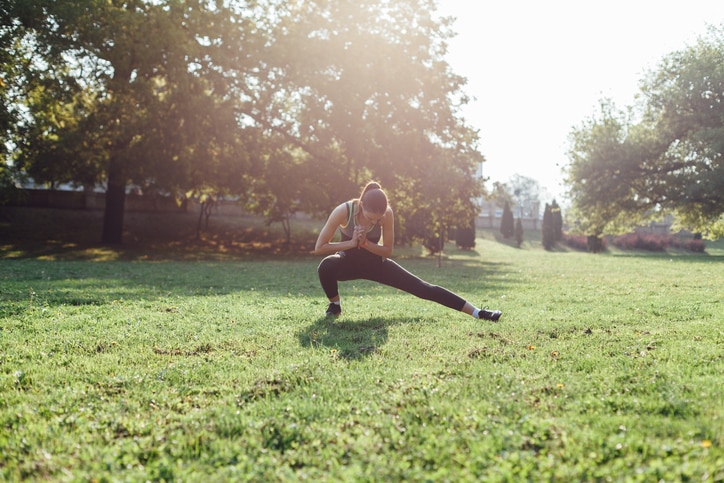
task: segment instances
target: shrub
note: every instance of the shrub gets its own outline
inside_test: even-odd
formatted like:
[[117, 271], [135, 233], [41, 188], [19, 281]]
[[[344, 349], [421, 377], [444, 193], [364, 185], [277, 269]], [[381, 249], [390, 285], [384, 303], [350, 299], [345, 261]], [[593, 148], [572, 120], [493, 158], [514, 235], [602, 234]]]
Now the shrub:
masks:
[[593, 253], [598, 253], [604, 250], [604, 246], [605, 244], [604, 239], [598, 236], [594, 235], [588, 235], [587, 238], [587, 250]]
[[634, 233], [630, 234], [627, 234], [616, 237], [612, 240], [613, 245], [624, 250], [631, 250], [636, 249], [650, 251], [665, 251], [668, 245], [666, 238], [661, 236], [645, 234]]
[[[584, 235], [572, 235], [564, 233], [562, 238], [562, 242], [567, 246], [574, 249], [584, 251], [589, 251], [589, 244], [588, 237]], [[601, 239], [601, 245], [599, 250], [606, 250], [606, 243], [605, 239]]]
[[551, 206], [547, 202], [545, 206], [542, 225], [542, 242], [545, 249], [548, 250], [552, 249], [555, 245], [556, 241], [555, 236], [555, 230], [553, 220], [553, 216]]
[[702, 253], [704, 252], [706, 247], [703, 239], [694, 237], [693, 239], [677, 237], [678, 236], [672, 236], [669, 242], [669, 246], [673, 248], [691, 251], [691, 252]]
[[562, 211], [560, 207], [554, 199], [551, 205], [551, 210], [553, 229], [554, 240], [557, 242], [561, 241], [563, 237], [562, 226], [563, 226], [562, 215]]
[[632, 233], [615, 237], [612, 242], [614, 246], [624, 250], [641, 250], [659, 252], [666, 251], [667, 248], [686, 250], [694, 252], [703, 253], [705, 249], [705, 245], [703, 240], [683, 238], [671, 235], [641, 234], [643, 233]]
[[514, 224], [514, 217], [507, 201], [504, 206], [503, 214], [501, 220], [500, 231], [504, 238], [508, 239], [513, 237], [515, 229]]
[[693, 252], [702, 253], [704, 253], [706, 248], [705, 243], [702, 239], [692, 239], [687, 241], [687, 249]]
[[470, 220], [472, 221], [465, 226], [459, 226], [455, 231], [455, 240], [457, 246], [463, 249], [473, 249], [475, 246], [475, 227], [474, 220]]
[[518, 249], [519, 248], [520, 248], [523, 242], [524, 236], [524, 232], [521, 218], [516, 219], [515, 230], [515, 237]]
[[[670, 248], [685, 250], [697, 253], [704, 253], [706, 246], [704, 240], [693, 238], [684, 238], [679, 236], [669, 235], [660, 235], [632, 233], [612, 238], [611, 243], [615, 246], [623, 250], [643, 250], [660, 252]], [[562, 243], [571, 248], [576, 250], [587, 251], [592, 251], [588, 236], [582, 235], [574, 235], [563, 233]], [[605, 251], [607, 248], [606, 238], [602, 238], [599, 251]]]

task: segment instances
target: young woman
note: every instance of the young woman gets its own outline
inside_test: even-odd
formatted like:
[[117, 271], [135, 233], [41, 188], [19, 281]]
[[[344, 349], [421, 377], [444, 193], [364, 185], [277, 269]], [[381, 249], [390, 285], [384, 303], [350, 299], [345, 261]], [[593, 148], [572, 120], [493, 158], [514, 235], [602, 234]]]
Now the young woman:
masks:
[[[359, 198], [341, 204], [333, 210], [318, 237], [315, 248], [315, 254], [327, 255], [318, 266], [318, 273], [321, 284], [330, 302], [326, 314], [336, 316], [342, 314], [337, 282], [358, 279], [366, 279], [394, 287], [426, 300], [430, 300], [480, 319], [496, 321], [501, 317], [501, 312], [477, 308], [456, 294], [442, 287], [429, 284], [406, 270], [389, 258], [392, 254], [394, 243], [394, 216], [385, 193], [377, 183], [371, 182], [366, 185]], [[331, 242], [338, 227], [341, 233], [341, 242]]]

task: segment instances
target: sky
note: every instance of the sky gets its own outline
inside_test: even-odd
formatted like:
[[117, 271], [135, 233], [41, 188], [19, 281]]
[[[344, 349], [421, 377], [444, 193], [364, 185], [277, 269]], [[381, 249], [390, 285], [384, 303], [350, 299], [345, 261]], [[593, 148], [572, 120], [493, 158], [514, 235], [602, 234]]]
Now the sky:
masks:
[[493, 181], [507, 182], [516, 173], [535, 179], [550, 197], [565, 203], [561, 168], [568, 164], [569, 133], [596, 113], [601, 99], [611, 98], [619, 109], [633, 105], [640, 81], [648, 71], [654, 70], [665, 55], [684, 49], [706, 33], [708, 25], [722, 25], [724, 21], [724, 0], [653, 1], [649, 0], [438, 0], [438, 15], [457, 17], [452, 29], [459, 34], [449, 42], [448, 62], [455, 73], [467, 78], [466, 93], [473, 98], [462, 113], [468, 125], [480, 131], [480, 150], [486, 159], [482, 170], [490, 188]]

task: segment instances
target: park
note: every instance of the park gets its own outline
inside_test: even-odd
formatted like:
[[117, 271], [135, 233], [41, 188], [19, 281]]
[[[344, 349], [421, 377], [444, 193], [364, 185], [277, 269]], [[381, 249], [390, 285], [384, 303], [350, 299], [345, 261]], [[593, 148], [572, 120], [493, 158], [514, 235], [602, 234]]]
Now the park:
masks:
[[[0, 481], [501, 481], [724, 481], [724, 114], [724, 25], [708, 25], [691, 42], [676, 47], [642, 71], [634, 104], [622, 105], [604, 95], [568, 128], [564, 161], [547, 157], [536, 134], [563, 106], [553, 92], [571, 92], [576, 72], [562, 68], [600, 57], [587, 47], [594, 36], [585, 26], [595, 15], [579, 11], [576, 38], [548, 27], [539, 38], [519, 30], [517, 6], [508, 20], [525, 58], [512, 57], [505, 42], [475, 46], [476, 55], [508, 54], [523, 76], [475, 59], [468, 62], [505, 86], [486, 94], [510, 103], [499, 117], [485, 111], [505, 134], [503, 155], [491, 147], [498, 140], [466, 116], [475, 94], [449, 61], [456, 25], [429, 0], [367, 1], [7, 0], [0, 10]], [[553, 196], [527, 174], [542, 166], [557, 166], [563, 190]], [[508, 180], [492, 175], [487, 166], [503, 162], [525, 166]], [[565, 37], [565, 63], [557, 65], [547, 42]], [[560, 5], [545, 5], [536, 24], [559, 18]], [[485, 20], [501, 26], [505, 16], [494, 10]], [[522, 123], [536, 113], [540, 127]], [[342, 311], [328, 281], [344, 299]]]
[[[76, 229], [50, 249], [41, 239], [52, 234], [28, 235], [14, 247], [4, 245], [0, 261], [2, 349], [0, 356], [2, 395], [2, 476], [6, 480], [185, 481], [373, 480], [504, 481], [536, 480], [717, 481], [724, 476], [722, 389], [722, 300], [724, 244], [708, 242], [706, 253], [621, 251], [614, 249], [599, 255], [564, 248], [544, 250], [538, 237], [517, 248], [492, 231], [478, 231], [474, 251], [447, 246], [442, 268], [419, 247], [401, 248], [396, 259], [427, 279], [454, 288], [472, 300], [501, 307], [505, 316], [497, 323], [478, 321], [395, 290], [362, 281], [343, 284], [347, 311], [339, 320], [322, 316], [326, 302], [316, 280], [317, 258], [304, 251], [279, 256], [273, 249], [254, 252], [172, 248], [133, 250], [71, 243]], [[158, 214], [155, 220], [130, 219], [129, 238], [140, 238], [149, 225], [168, 231]], [[313, 225], [294, 226], [299, 239], [313, 237]], [[60, 225], [72, 223], [71, 212], [50, 213]], [[193, 234], [195, 214], [184, 219]], [[285, 238], [279, 230], [270, 240]]]

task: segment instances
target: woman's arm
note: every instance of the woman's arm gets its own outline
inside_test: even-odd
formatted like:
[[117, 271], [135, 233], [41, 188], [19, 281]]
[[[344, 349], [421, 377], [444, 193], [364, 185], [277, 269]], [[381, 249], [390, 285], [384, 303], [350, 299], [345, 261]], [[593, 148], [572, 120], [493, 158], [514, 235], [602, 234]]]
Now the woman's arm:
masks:
[[315, 245], [314, 253], [318, 255], [328, 255], [340, 251], [346, 250], [357, 247], [358, 241], [358, 237], [356, 233], [351, 240], [340, 242], [333, 242], [331, 241], [334, 236], [337, 229], [346, 222], [348, 217], [346, 204], [344, 202], [333, 210], [324, 226], [320, 232]]
[[392, 256], [394, 244], [394, 217], [392, 209], [388, 206], [385, 216], [381, 219], [382, 239], [382, 244], [371, 243], [365, 240], [361, 246], [361, 247], [374, 254], [383, 257], [388, 258]]

